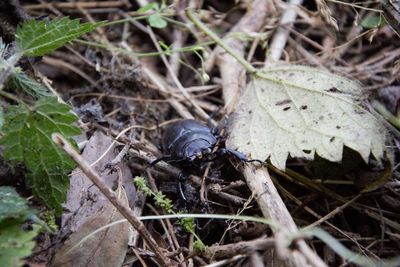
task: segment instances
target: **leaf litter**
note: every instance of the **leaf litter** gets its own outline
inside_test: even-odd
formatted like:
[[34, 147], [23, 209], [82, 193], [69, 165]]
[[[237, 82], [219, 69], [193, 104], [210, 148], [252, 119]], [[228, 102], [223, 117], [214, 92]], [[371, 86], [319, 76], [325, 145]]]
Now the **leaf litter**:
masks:
[[[131, 50], [141, 53], [153, 51], [153, 45], [142, 31], [149, 20], [109, 25], [100, 37], [97, 32], [84, 36], [90, 42], [100, 44], [103, 48], [80, 43], [68, 44], [68, 49], [60, 48], [50, 55], [67, 65], [56, 66], [49, 61], [36, 64], [42, 73], [53, 79], [53, 87], [76, 107], [82, 106], [95, 96], [104, 113], [107, 124], [99, 125], [92, 121], [86, 124], [86, 132], [89, 136], [99, 129], [114, 137], [125, 127], [135, 126], [118, 141], [134, 147], [138, 154], [156, 154], [159, 132], [151, 130], [159, 127], [162, 133], [164, 121], [178, 118], [181, 110], [171, 99], [176, 99], [184, 110], [193, 110], [189, 102], [178, 100], [183, 98], [172, 82], [167, 85], [173, 89], [171, 93], [163, 91], [164, 80], [171, 80], [158, 57], [146, 58], [131, 58], [127, 56]], [[359, 193], [352, 181], [353, 176], [381, 174], [369, 162], [356, 172], [353, 167], [349, 172], [323, 180], [305, 158], [325, 152], [325, 158], [340, 161], [340, 149], [346, 141], [354, 139], [356, 134], [342, 136], [332, 123], [325, 128], [319, 125], [313, 127], [325, 134], [327, 129], [333, 129], [335, 140], [334, 153], [312, 143], [307, 139], [309, 151], [301, 146], [300, 138], [285, 147], [289, 150], [295, 148], [292, 152], [282, 152], [276, 159], [276, 166], [286, 167], [290, 172], [284, 173], [274, 172], [278, 189], [298, 226], [306, 226], [318, 220], [323, 228], [357, 252], [382, 258], [398, 255], [398, 171], [389, 169], [391, 176], [389, 182], [369, 194], [365, 194], [347, 205], [342, 204]], [[261, 102], [275, 101], [270, 109], [273, 115], [278, 116], [286, 129], [292, 130], [291, 124], [280, 117], [280, 113], [293, 114], [298, 120], [292, 122], [300, 126], [303, 134], [312, 126], [304, 127], [305, 118], [312, 122], [318, 112], [308, 117], [294, 109], [317, 109], [332, 95], [342, 105], [355, 100], [355, 109], [363, 113], [362, 103], [357, 102], [364, 96], [364, 91], [379, 90], [384, 86], [398, 86], [395, 69], [399, 54], [392, 31], [384, 25], [376, 25], [372, 44], [358, 24], [370, 14], [359, 9], [355, 14], [353, 6], [323, 1], [317, 2], [326, 2], [323, 7], [333, 12], [325, 12], [340, 30], [335, 36], [326, 34], [326, 23], [333, 25], [328, 19], [315, 14], [305, 13], [293, 24], [286, 50], [289, 62], [321, 65], [335, 73], [343, 73], [362, 82], [362, 92], [350, 83], [354, 91], [341, 95], [337, 90], [348, 92], [348, 88], [334, 87], [322, 88], [325, 95], [319, 104], [311, 107], [302, 102], [303, 97], [309, 99], [319, 92], [292, 93], [292, 79], [277, 73], [265, 73], [273, 78], [269, 85], [280, 84], [282, 91], [275, 100], [263, 95]], [[260, 216], [260, 212], [241, 176], [231, 165], [225, 165], [218, 170], [219, 175], [210, 174], [205, 178], [207, 211], [222, 214], [242, 213], [248, 215]], [[204, 70], [197, 57], [205, 54], [192, 56], [190, 52], [180, 53], [171, 52], [170, 61], [178, 78], [188, 90], [190, 96], [218, 120], [225, 114], [217, 111], [222, 106], [220, 90], [211, 92], [203, 88], [197, 74], [181, 66], [186, 65]], [[216, 262], [215, 258], [197, 255], [193, 260], [189, 257], [191, 249], [189, 238], [172, 222], [147, 221], [146, 225], [167, 249], [173, 252], [171, 258], [198, 266]], [[197, 229], [199, 235], [206, 244], [234, 245], [230, 248], [230, 253], [245, 240], [252, 240], [270, 232], [264, 230], [248, 232], [249, 225], [246, 221], [235, 224], [214, 220], [207, 223], [202, 230]], [[59, 2], [52, 3], [52, 10], [66, 16], [77, 16], [78, 12], [85, 11], [81, 24], [93, 18], [97, 21], [125, 19], [130, 17], [137, 1], [129, 1], [135, 5], [131, 8], [116, 0], [112, 9], [91, 8], [89, 1], [81, 1], [79, 10], [71, 4]], [[244, 2], [206, 1], [201, 7], [206, 13], [202, 20], [209, 22], [221, 33], [228, 33], [245, 12]], [[142, 175], [149, 179], [153, 187], [161, 191], [176, 203], [178, 199], [176, 192], [176, 174], [169, 168], [146, 169], [147, 165], [146, 156], [127, 159], [134, 175]], [[279, 12], [268, 11], [267, 27], [260, 29], [261, 40], [253, 40], [254, 45], [246, 56], [253, 62], [265, 60], [259, 51], [263, 51], [277, 27], [276, 22], [286, 7], [277, 6]], [[178, 41], [177, 46], [189, 47], [193, 40], [182, 25], [171, 23], [169, 19], [165, 29], [154, 29], [158, 40], [168, 45]], [[317, 241], [309, 240], [330, 267], [344, 263], [342, 257], [332, 255], [330, 248]], [[377, 159], [381, 154], [382, 135], [374, 144], [357, 140], [356, 147], [363, 155], [360, 161], [364, 161], [371, 151]], [[137, 242], [127, 254], [138, 265], [138, 260], [131, 250], [135, 250], [146, 264], [153, 264], [147, 248], [139, 237]], [[26, 9], [34, 16], [50, 14], [49, 9], [41, 4], [28, 4]], [[211, 63], [210, 84], [215, 88], [220, 88], [218, 71]], [[148, 199], [142, 215], [164, 212]], [[125, 54], [110, 53], [104, 47], [110, 44], [127, 48]], [[191, 183], [185, 185], [196, 193], [202, 189], [196, 177], [191, 177]], [[272, 264], [264, 250], [251, 252], [264, 261], [267, 266]], [[295, 178], [305, 177], [310, 184], [329, 189], [319, 191]], [[317, 142], [330, 146], [330, 139], [315, 134]], [[243, 257], [233, 264], [250, 264], [250, 257]], [[43, 262], [43, 250], [32, 257], [35, 261]], [[286, 102], [288, 94], [300, 99], [301, 106], [296, 101]], [[95, 81], [96, 85], [87, 84], [81, 73]], [[313, 12], [318, 8], [308, 2], [303, 6]], [[152, 79], [145, 75], [151, 69], [159, 79]], [[204, 43], [204, 51], [212, 51], [215, 46]], [[366, 7], [379, 8], [375, 3], [360, 3]], [[189, 26], [184, 17], [173, 17]], [[220, 260], [233, 260], [230, 256], [221, 255]], [[286, 157], [298, 156], [302, 157], [286, 162]], [[45, 52], [54, 49], [58, 46], [46, 46]], [[170, 12], [179, 12], [179, 7], [171, 7]], [[76, 186], [72, 190], [79, 194], [80, 187]], [[30, 38], [26, 38], [26, 48], [30, 46]], [[364, 118], [361, 114], [355, 114], [356, 119]], [[325, 192], [337, 192], [336, 197]], [[194, 212], [205, 211], [195, 207]], [[43, 52], [31, 49], [34, 54]], [[352, 125], [342, 124], [352, 130]], [[250, 151], [252, 157], [256, 158], [254, 152]], [[202, 60], [207, 61], [210, 57], [206, 56]], [[260, 154], [268, 157], [263, 150]], [[329, 218], [321, 221], [326, 214]], [[148, 68], [144, 72], [144, 63]], [[211, 191], [207, 188], [219, 188]], [[330, 120], [324, 117], [327, 124]], [[77, 34], [84, 33], [73, 30]]]

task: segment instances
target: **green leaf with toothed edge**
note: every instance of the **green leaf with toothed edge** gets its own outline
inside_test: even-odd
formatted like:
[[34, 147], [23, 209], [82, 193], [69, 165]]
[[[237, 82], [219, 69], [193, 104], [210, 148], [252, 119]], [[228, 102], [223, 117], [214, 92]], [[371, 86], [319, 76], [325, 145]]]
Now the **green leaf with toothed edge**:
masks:
[[59, 48], [65, 44], [78, 38], [84, 34], [93, 31], [95, 28], [104, 24], [104, 22], [94, 23], [83, 23], [81, 24], [79, 19], [70, 19], [67, 17], [57, 18], [50, 21], [48, 20], [44, 20], [38, 21], [33, 19], [25, 22], [17, 28], [15, 36], [17, 45], [25, 56], [41, 56], [50, 53], [56, 49]]
[[43, 85], [31, 78], [29, 76], [22, 72], [16, 72], [11, 75], [7, 84], [12, 88], [15, 89], [21, 90], [30, 95], [34, 97], [39, 98], [44, 96], [48, 96], [52, 95], [50, 93]]
[[4, 116], [3, 107], [0, 106], [0, 129], [1, 129], [4, 123]]
[[31, 255], [33, 249], [36, 243], [32, 240], [36, 235], [37, 237], [40, 227], [36, 225], [34, 225], [32, 230], [24, 231], [19, 223], [11, 223], [6, 225], [1, 225], [0, 232], [0, 266], [14, 266], [12, 267], [22, 266], [23, 264], [22, 258], [26, 257]]
[[80, 129], [73, 124], [77, 119], [76, 115], [70, 112], [70, 107], [65, 104], [58, 103], [56, 97], [43, 97], [37, 101], [33, 108], [29, 108], [23, 105], [14, 106], [9, 109], [5, 117], [5, 123], [3, 129], [4, 135], [0, 141], [4, 148], [4, 157], [12, 163], [23, 163], [27, 167], [29, 171], [27, 175], [28, 183], [32, 188], [34, 194], [48, 206], [55, 209], [58, 216], [61, 212], [61, 205], [65, 200], [69, 182], [67, 175], [74, 167], [73, 161], [52, 142], [51, 134], [55, 132], [60, 133], [69, 139], [73, 136], [80, 134]]
[[34, 211], [30, 208], [28, 206], [25, 199], [19, 196], [19, 195], [13, 187], [5, 186], [0, 186], [0, 223], [7, 219], [12, 219], [18, 221], [22, 221], [26, 219], [30, 215], [34, 214]]
[[0, 186], [0, 266], [21, 266], [23, 263], [22, 258], [30, 255], [34, 246], [34, 242], [32, 240], [38, 233], [39, 227], [35, 224], [32, 230], [24, 231], [21, 224], [29, 217], [34, 215], [35, 211], [28, 206], [25, 199], [20, 196], [13, 187], [5, 186]]
[[371, 153], [377, 159], [383, 158], [386, 131], [382, 124], [361, 105], [362, 91], [361, 85], [357, 82], [316, 68], [292, 65], [271, 67], [263, 71], [264, 78], [255, 77], [249, 83], [244, 94], [240, 99], [229, 129], [229, 137], [227, 141], [227, 146], [232, 149], [236, 149], [249, 155], [255, 159], [265, 160], [270, 159], [271, 163], [280, 169], [285, 169], [286, 161], [289, 156], [310, 159], [314, 158], [315, 153], [329, 161], [338, 162], [342, 160], [343, 149], [344, 145], [358, 152], [366, 163]]

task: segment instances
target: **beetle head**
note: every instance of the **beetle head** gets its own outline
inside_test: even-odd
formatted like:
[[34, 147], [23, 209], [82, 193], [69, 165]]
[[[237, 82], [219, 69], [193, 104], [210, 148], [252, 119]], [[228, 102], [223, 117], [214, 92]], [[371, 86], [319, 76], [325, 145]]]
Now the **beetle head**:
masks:
[[211, 145], [205, 140], [197, 140], [194, 142], [192, 142], [186, 145], [184, 151], [184, 156], [188, 161], [192, 162], [196, 160], [202, 160], [203, 158], [207, 158], [212, 152]]

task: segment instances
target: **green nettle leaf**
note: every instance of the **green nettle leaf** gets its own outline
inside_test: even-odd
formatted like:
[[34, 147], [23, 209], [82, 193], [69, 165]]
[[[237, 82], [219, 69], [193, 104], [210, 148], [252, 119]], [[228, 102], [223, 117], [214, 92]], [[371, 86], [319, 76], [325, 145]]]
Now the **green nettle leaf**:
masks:
[[49, 53], [62, 46], [66, 43], [74, 40], [86, 33], [93, 31], [96, 27], [101, 26], [103, 22], [92, 24], [94, 23], [80, 23], [79, 19], [74, 19], [72, 20], [67, 17], [63, 17], [61, 18], [57, 18], [51, 21], [45, 20], [40, 21], [30, 20], [17, 27], [16, 34], [16, 43], [23, 53], [24, 55], [31, 56], [41, 56]]
[[3, 108], [4, 107], [0, 106], [0, 129], [1, 129], [4, 123], [4, 113]]
[[45, 96], [49, 96], [51, 95], [47, 89], [41, 84], [30, 78], [29, 76], [22, 72], [17, 72], [19, 73], [13, 73], [10, 77], [7, 85], [16, 90], [17, 89], [22, 90], [26, 93], [34, 97], [39, 98]]
[[4, 60], [5, 54], [4, 56], [6, 49], [6, 44], [4, 43], [2, 38], [0, 36], [0, 62], [3, 62]]
[[309, 159], [313, 159], [316, 153], [321, 157], [333, 162], [338, 162], [342, 160], [343, 150], [344, 145], [358, 152], [366, 163], [371, 153], [377, 160], [383, 157], [386, 132], [381, 122], [361, 106], [362, 90], [360, 83], [315, 68], [300, 66], [277, 66], [264, 70], [265, 79], [255, 78], [250, 82], [244, 94], [241, 98], [229, 129], [230, 136], [227, 141], [227, 146], [232, 149], [236, 149], [249, 155], [253, 158], [263, 160], [269, 159], [273, 165], [284, 170], [288, 156]]
[[28, 207], [24, 198], [20, 197], [13, 187], [5, 186], [0, 186], [0, 224], [4, 220], [9, 218], [14, 219], [18, 219], [21, 221], [25, 220], [28, 215], [33, 214], [33, 210]]
[[52, 142], [51, 133], [58, 132], [68, 138], [80, 134], [80, 129], [73, 124], [78, 118], [70, 112], [70, 107], [65, 104], [58, 103], [55, 97], [43, 97], [37, 101], [34, 107], [30, 109], [26, 106], [20, 105], [10, 108], [5, 117], [5, 123], [3, 127], [4, 137], [0, 140], [0, 144], [4, 145], [4, 158], [14, 163], [24, 163], [30, 172], [27, 176], [34, 193], [37, 197], [41, 199], [50, 207], [55, 208], [57, 214], [61, 214], [61, 205], [65, 200], [69, 182], [67, 175], [74, 167], [73, 161]]
[[21, 266], [22, 264], [21, 258], [25, 257], [30, 255], [34, 246], [34, 242], [32, 240], [38, 233], [40, 227], [35, 224], [33, 230], [29, 231], [24, 231], [21, 226], [21, 223], [25, 221], [29, 216], [34, 214], [34, 211], [28, 207], [24, 198], [20, 197], [13, 187], [1, 186], [0, 189], [0, 266]]
[[22, 266], [23, 264], [21, 259], [30, 255], [35, 245], [35, 242], [31, 240], [38, 234], [40, 227], [34, 225], [33, 229], [29, 231], [22, 231], [20, 224], [11, 224], [7, 225], [3, 225], [0, 229], [0, 266]]
[[167, 22], [158, 14], [153, 14], [149, 16], [148, 19], [150, 26], [154, 28], [165, 28], [167, 26]]

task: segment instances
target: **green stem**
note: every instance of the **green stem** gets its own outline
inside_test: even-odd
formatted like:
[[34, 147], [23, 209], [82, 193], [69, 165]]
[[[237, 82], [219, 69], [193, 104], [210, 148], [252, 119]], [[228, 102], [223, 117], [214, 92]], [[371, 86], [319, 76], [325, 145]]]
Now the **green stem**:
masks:
[[117, 24], [125, 23], [126, 22], [140, 20], [145, 19], [149, 16], [147, 15], [142, 15], [144, 16], [130, 17], [118, 20], [107, 22], [100, 26], [103, 26], [101, 27], [111, 26]]
[[392, 114], [391, 112], [386, 109], [386, 107], [377, 101], [373, 101], [371, 104], [373, 108], [387, 120], [392, 124], [398, 129], [400, 129], [400, 119]]
[[2, 96], [18, 103], [18, 104], [25, 105], [26, 107], [26, 103], [22, 101], [22, 100], [18, 98], [14, 95], [6, 92], [4, 90], [0, 90], [0, 96]]
[[[103, 48], [108, 50], [118, 52], [124, 54], [130, 55], [136, 57], [158, 56], [161, 54], [160, 52], [153, 52], [143, 53], [131, 52], [124, 49], [104, 44], [87, 41], [81, 39], [77, 39], [76, 42], [95, 47]], [[194, 51], [203, 50], [202, 45], [208, 45], [214, 42], [205, 42], [207, 43], [192, 45], [193, 46], [184, 47], [177, 49], [171, 50], [161, 53], [167, 55], [171, 53], [190, 52]]]
[[77, 39], [76, 42], [95, 47], [103, 48], [109, 50], [109, 51], [113, 51], [128, 55], [130, 55], [136, 57], [154, 56], [158, 56], [161, 54], [158, 52], [141, 53], [131, 52], [124, 49], [115, 47], [113, 46], [97, 43], [86, 41], [81, 39]]
[[[149, 14], [143, 15], [135, 17], [130, 17], [118, 20], [107, 22], [101, 25], [103, 27], [110, 26], [127, 22], [140, 20], [147, 19], [151, 13]], [[187, 28], [188, 26], [184, 23], [174, 20], [168, 17], [167, 18], [168, 14], [159, 13], [160, 16], [167, 21], [168, 21], [171, 23]], [[154, 15], [154, 12], [153, 13]]]
[[172, 24], [174, 24], [184, 28], [189, 28], [189, 26], [188, 25], [184, 23], [170, 18], [165, 16], [161, 16], [163, 19], [171, 23]]
[[214, 41], [221, 47], [229, 54], [237, 60], [250, 74], [254, 74], [257, 73], [257, 69], [254, 67], [243, 58], [241, 56], [237, 55], [237, 52], [230, 47], [220, 38], [213, 32], [195, 16], [191, 10], [187, 10], [186, 13], [190, 20], [202, 31]]

